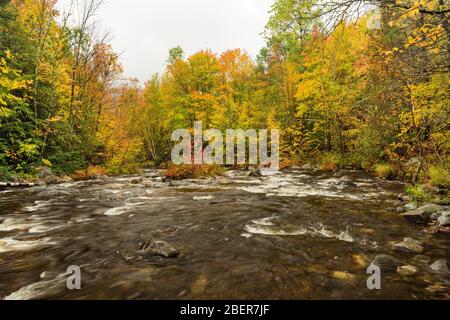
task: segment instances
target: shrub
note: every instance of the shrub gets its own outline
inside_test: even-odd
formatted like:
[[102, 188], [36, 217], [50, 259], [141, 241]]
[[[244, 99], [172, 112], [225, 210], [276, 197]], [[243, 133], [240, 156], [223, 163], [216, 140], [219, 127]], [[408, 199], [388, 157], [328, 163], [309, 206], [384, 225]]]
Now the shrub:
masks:
[[101, 176], [106, 175], [106, 171], [103, 167], [95, 166], [89, 166], [87, 169], [83, 170], [79, 170], [75, 172], [71, 176], [74, 180], [78, 181], [83, 180], [87, 180], [92, 178], [96, 176]]
[[166, 170], [164, 174], [167, 178], [174, 180], [193, 179], [198, 179], [210, 177], [214, 177], [220, 175], [222, 175], [224, 171], [222, 167], [214, 165], [178, 165], [180, 166], [173, 165]]
[[337, 169], [338, 165], [338, 161], [335, 156], [331, 155], [326, 155], [322, 160], [320, 165], [320, 169], [323, 171], [334, 171]]
[[448, 188], [450, 187], [450, 171], [449, 169], [444, 167], [445, 166], [439, 166], [433, 165], [435, 166], [430, 166], [428, 173], [430, 179], [430, 183], [433, 185], [441, 187]]
[[414, 185], [416, 186], [411, 186], [407, 187], [405, 192], [413, 198], [415, 202], [425, 202], [430, 201], [431, 197], [426, 191], [424, 187], [421, 185]]
[[383, 179], [391, 179], [395, 178], [395, 170], [393, 166], [389, 164], [377, 164], [376, 166], [375, 164], [374, 171], [376, 176]]

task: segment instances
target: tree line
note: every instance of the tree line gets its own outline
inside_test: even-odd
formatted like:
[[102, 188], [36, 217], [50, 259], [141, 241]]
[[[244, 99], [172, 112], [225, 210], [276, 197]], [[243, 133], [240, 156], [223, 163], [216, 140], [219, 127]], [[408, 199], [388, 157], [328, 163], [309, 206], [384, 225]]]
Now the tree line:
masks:
[[265, 31], [266, 44], [254, 61], [244, 49], [233, 49], [219, 54], [205, 49], [186, 57], [181, 47], [170, 49], [164, 74], [153, 76], [142, 88], [136, 80], [122, 78], [119, 58], [108, 43], [108, 36], [96, 28], [94, 17], [101, 4], [100, 0], [76, 1], [75, 12], [62, 13], [55, 10], [56, 0], [14, 0], [1, 3], [0, 21], [0, 174], [19, 172], [30, 173], [39, 165], [49, 165], [57, 172], [68, 173], [99, 165], [111, 173], [134, 172], [143, 166], [158, 166], [169, 162], [172, 146], [171, 133], [178, 128], [194, 128], [194, 121], [202, 121], [205, 129], [281, 129], [281, 161], [286, 165], [316, 162], [328, 171], [340, 166], [363, 168], [385, 178], [402, 178], [413, 182], [426, 181], [444, 187], [450, 184], [450, 113], [449, 103], [450, 47], [449, 6], [444, 0], [394, 0], [351, 1], [275, 0]]

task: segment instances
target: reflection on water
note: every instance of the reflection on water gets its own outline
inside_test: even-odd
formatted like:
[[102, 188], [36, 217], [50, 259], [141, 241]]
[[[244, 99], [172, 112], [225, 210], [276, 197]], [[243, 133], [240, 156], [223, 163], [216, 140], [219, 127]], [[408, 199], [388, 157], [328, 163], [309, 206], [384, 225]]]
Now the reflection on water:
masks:
[[[132, 176], [0, 192], [0, 298], [17, 299], [55, 298], [66, 299], [308, 299], [449, 298], [448, 279], [433, 274], [428, 270], [429, 263], [449, 256], [450, 241], [446, 235], [426, 235], [420, 227], [408, 223], [392, 211], [396, 197], [403, 187], [399, 184], [372, 179], [359, 172], [350, 171], [333, 174], [308, 173], [303, 171], [290, 171], [277, 174], [267, 173], [261, 178], [250, 178], [239, 172], [231, 172], [225, 177], [200, 181], [192, 180], [164, 184], [159, 178]], [[370, 292], [366, 286], [366, 264], [379, 254], [390, 254], [406, 264], [415, 265], [421, 271], [416, 276], [402, 276], [396, 273], [383, 275], [383, 290]], [[181, 255], [175, 259], [138, 259], [139, 243], [146, 240], [164, 240], [177, 247]], [[407, 236], [424, 242], [424, 251], [421, 255], [392, 251], [392, 241], [402, 241]], [[69, 265], [80, 265], [82, 270], [82, 290], [70, 291], [65, 288], [66, 270]]]

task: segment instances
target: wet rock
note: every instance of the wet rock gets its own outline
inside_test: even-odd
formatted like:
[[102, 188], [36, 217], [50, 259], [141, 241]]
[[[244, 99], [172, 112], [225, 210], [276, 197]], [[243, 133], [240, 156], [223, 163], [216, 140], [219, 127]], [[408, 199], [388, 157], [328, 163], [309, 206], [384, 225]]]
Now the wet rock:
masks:
[[409, 203], [404, 206], [405, 210], [409, 211], [414, 210], [416, 210], [418, 208], [417, 203], [412, 202], [410, 203]]
[[369, 264], [369, 261], [367, 257], [363, 254], [354, 254], [352, 258], [353, 258], [353, 262], [360, 268], [367, 268]]
[[157, 172], [145, 172], [145, 174], [144, 174], [146, 178], [156, 178], [160, 177], [160, 174]]
[[67, 176], [61, 176], [63, 177], [58, 177], [58, 183], [70, 183], [74, 181], [71, 177]]
[[345, 188], [356, 188], [358, 187], [357, 184], [354, 183], [349, 181], [343, 181], [345, 182], [341, 183], [341, 186]]
[[421, 207], [415, 210], [409, 211], [403, 214], [404, 217], [408, 220], [412, 222], [425, 224], [429, 222], [431, 220], [431, 216], [435, 213], [443, 210], [444, 209], [440, 206], [435, 204], [428, 204], [426, 205]]
[[392, 250], [400, 251], [417, 253], [421, 253], [425, 250], [424, 249], [421, 242], [411, 238], [405, 238], [402, 242], [394, 243], [392, 247], [394, 249]]
[[412, 201], [412, 197], [408, 195], [406, 195], [403, 193], [402, 193], [398, 195], [398, 200], [400, 200], [404, 202], [410, 202]]
[[430, 267], [430, 268], [433, 273], [442, 274], [448, 274], [449, 270], [448, 269], [447, 260], [445, 259], [440, 259], [432, 264]]
[[411, 263], [413, 263], [422, 267], [428, 267], [431, 260], [431, 258], [427, 256], [418, 254], [420, 255], [416, 255], [411, 259]]
[[397, 270], [397, 269], [401, 264], [401, 262], [395, 258], [391, 256], [384, 254], [380, 255], [377, 255], [372, 263], [374, 265], [380, 267], [382, 271], [388, 272], [392, 272]]
[[402, 213], [406, 210], [402, 207], [397, 207], [396, 211], [398, 212], [396, 213]]
[[431, 215], [431, 220], [435, 221], [439, 219], [438, 218], [442, 216], [442, 212], [438, 212]]
[[447, 212], [443, 212], [439, 218], [437, 219], [438, 221], [438, 225], [441, 227], [450, 227], [450, 211], [445, 211]]
[[262, 173], [260, 169], [251, 169], [250, 174], [249, 172], [249, 177], [261, 177], [262, 175]]
[[53, 176], [54, 175], [50, 167], [44, 166], [39, 166], [37, 169], [38, 173], [37, 176], [42, 179], [45, 179]]
[[418, 274], [419, 271], [418, 268], [412, 265], [405, 265], [397, 268], [397, 273], [398, 273], [405, 276], [410, 276]]
[[445, 283], [436, 283], [436, 284], [429, 286], [425, 289], [427, 291], [431, 293], [447, 293], [449, 290], [449, 285]]
[[314, 168], [314, 166], [313, 165], [308, 163], [308, 164], [303, 165], [301, 168], [303, 170], [313, 170]]
[[167, 258], [176, 258], [179, 254], [178, 250], [172, 245], [169, 243], [165, 241], [146, 241], [148, 242], [141, 243], [139, 249], [140, 253], [145, 257], [160, 256]]
[[349, 281], [350, 281], [354, 280], [355, 276], [347, 272], [337, 271], [335, 271], [330, 275], [334, 278], [338, 280]]
[[394, 202], [394, 206], [397, 207], [402, 207], [403, 206], [403, 202], [399, 200], [397, 200]]

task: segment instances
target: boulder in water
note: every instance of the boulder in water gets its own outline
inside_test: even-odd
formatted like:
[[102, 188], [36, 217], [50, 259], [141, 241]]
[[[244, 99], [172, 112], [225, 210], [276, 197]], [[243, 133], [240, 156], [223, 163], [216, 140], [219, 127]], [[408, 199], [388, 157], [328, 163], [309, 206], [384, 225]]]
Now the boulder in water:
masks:
[[394, 243], [392, 247], [394, 249], [392, 250], [417, 253], [421, 253], [425, 250], [424, 249], [421, 242], [411, 238], [405, 238], [402, 242]]
[[416, 210], [418, 208], [417, 203], [413, 202], [411, 202], [409, 203], [404, 206], [405, 210], [409, 211], [414, 210]]
[[438, 220], [438, 225], [441, 227], [450, 227], [450, 211], [445, 211], [447, 212], [444, 212], [439, 216], [437, 220]]
[[444, 209], [440, 206], [435, 204], [428, 204], [426, 205], [421, 207], [415, 210], [410, 211], [403, 214], [404, 218], [412, 222], [426, 224], [431, 220], [431, 216], [435, 213], [443, 210]]
[[144, 257], [148, 257], [159, 256], [167, 258], [176, 258], [179, 254], [178, 250], [172, 245], [169, 243], [165, 241], [147, 241], [145, 242], [140, 244], [139, 250], [143, 255]]
[[341, 186], [345, 188], [357, 188], [358, 186], [358, 185], [350, 181], [345, 181], [341, 183]]
[[260, 169], [252, 169], [249, 174], [249, 177], [261, 177], [262, 175], [262, 173]]
[[432, 264], [430, 267], [430, 268], [433, 273], [442, 274], [448, 274], [449, 270], [448, 269], [447, 260], [445, 259], [440, 259]]
[[391, 256], [384, 254], [380, 254], [382, 255], [377, 255], [372, 263], [374, 265], [380, 267], [381, 270], [385, 272], [393, 272], [397, 270], [397, 269], [401, 264], [401, 262], [395, 258]]

